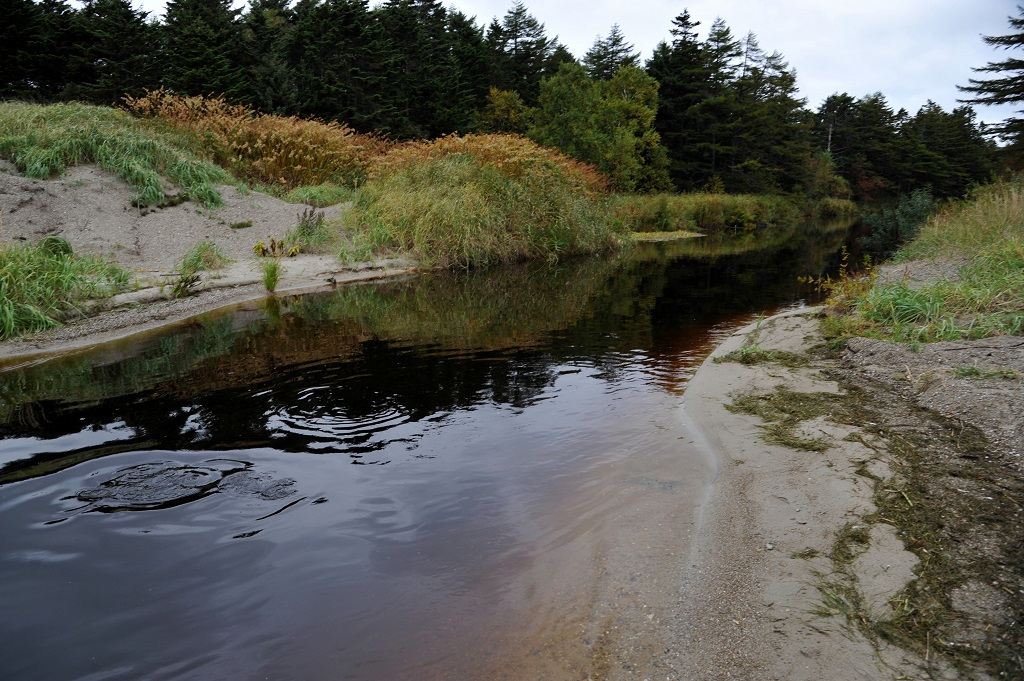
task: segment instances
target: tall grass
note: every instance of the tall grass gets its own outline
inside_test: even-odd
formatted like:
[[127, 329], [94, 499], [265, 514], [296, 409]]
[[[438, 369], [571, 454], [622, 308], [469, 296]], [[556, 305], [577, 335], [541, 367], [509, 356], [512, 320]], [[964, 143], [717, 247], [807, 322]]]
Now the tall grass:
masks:
[[11, 160], [26, 176], [38, 179], [50, 178], [61, 174], [67, 167], [87, 163], [95, 163], [121, 177], [137, 192], [135, 203], [140, 206], [158, 204], [166, 200], [163, 176], [180, 187], [187, 197], [209, 206], [219, 205], [221, 200], [213, 185], [230, 179], [224, 170], [198, 156], [190, 147], [189, 141], [181, 135], [159, 131], [119, 110], [76, 103], [57, 104], [45, 106], [3, 101], [0, 105], [0, 157]]
[[343, 123], [260, 114], [245, 106], [231, 104], [222, 98], [196, 96], [184, 97], [160, 89], [136, 98], [126, 96], [124, 103], [126, 109], [141, 118], [167, 128], [190, 134], [196, 145], [200, 146], [219, 164], [246, 181], [289, 190], [302, 186], [329, 184], [354, 187], [364, 182], [369, 161], [392, 146], [386, 139], [372, 135], [358, 134]]
[[52, 240], [33, 245], [0, 244], [0, 340], [43, 330], [59, 325], [61, 319], [86, 299], [108, 296], [127, 287], [129, 274], [112, 264], [91, 256], [76, 257], [65, 240]]
[[564, 255], [603, 251], [617, 246], [616, 229], [605, 208], [607, 181], [592, 168], [520, 137], [503, 135], [471, 135], [403, 145], [372, 163], [369, 179], [345, 219], [357, 249], [364, 245], [377, 252], [404, 251], [430, 264], [441, 266], [475, 266], [533, 258], [555, 259]]
[[921, 258], [958, 258], [966, 255], [983, 253], [1024, 239], [1024, 175], [977, 188], [969, 198], [946, 207], [930, 219], [922, 226], [916, 239], [901, 250], [895, 258], [903, 260]]
[[794, 203], [782, 197], [763, 195], [737, 195], [702, 193], [688, 194], [618, 195], [612, 204], [614, 217], [623, 223], [627, 230], [635, 232], [660, 232], [687, 231], [712, 234], [734, 231], [748, 232], [767, 227], [791, 224], [801, 219], [800, 211]]

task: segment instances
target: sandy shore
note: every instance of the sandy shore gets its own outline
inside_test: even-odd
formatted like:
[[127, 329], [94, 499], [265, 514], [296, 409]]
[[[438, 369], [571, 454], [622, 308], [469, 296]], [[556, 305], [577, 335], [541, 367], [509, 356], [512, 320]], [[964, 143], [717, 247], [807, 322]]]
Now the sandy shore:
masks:
[[882, 478], [893, 475], [884, 456], [860, 442], [847, 441], [856, 429], [818, 420], [807, 424], [805, 437], [826, 437], [833, 444], [825, 453], [809, 452], [768, 444], [762, 438], [760, 418], [730, 412], [727, 407], [739, 392], [770, 392], [780, 385], [797, 392], [839, 392], [837, 384], [821, 376], [821, 364], [795, 368], [715, 361], [749, 342], [748, 335], [756, 332], [760, 349], [804, 353], [819, 341], [810, 311], [770, 319], [759, 328], [749, 327], [735, 334], [704, 363], [687, 388], [685, 406], [717, 458], [720, 468], [697, 535], [694, 569], [684, 586], [690, 611], [682, 613], [692, 653], [679, 678], [848, 680], [863, 679], [916, 678], [923, 662], [893, 647], [868, 640], [840, 617], [816, 614], [823, 601], [818, 587], [835, 571], [829, 556], [837, 535], [849, 522], [870, 528], [872, 543], [856, 560], [854, 569], [864, 593], [881, 618], [889, 600], [912, 579], [917, 557], [905, 550], [892, 525], [866, 523], [864, 517], [874, 510], [871, 484], [857, 470], [866, 461]]

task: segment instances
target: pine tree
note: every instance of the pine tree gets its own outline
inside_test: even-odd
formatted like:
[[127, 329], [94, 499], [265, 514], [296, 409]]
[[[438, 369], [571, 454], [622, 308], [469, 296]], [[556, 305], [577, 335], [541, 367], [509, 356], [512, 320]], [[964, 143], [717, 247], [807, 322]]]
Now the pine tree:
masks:
[[[1024, 59], [1014, 56], [998, 62], [990, 62], [986, 66], [972, 69], [976, 72], [986, 74], [1004, 74], [999, 77], [983, 79], [969, 79], [969, 86], [958, 86], [961, 91], [973, 94], [973, 98], [961, 100], [966, 103], [995, 104], [1019, 104], [1024, 102]], [[988, 45], [1009, 50], [1018, 50], [1024, 46], [1024, 7], [1018, 6], [1019, 16], [1008, 17], [1009, 23], [1014, 32], [1006, 35], [998, 36], [983, 36], [983, 41]], [[1024, 138], [1024, 117], [1012, 116], [991, 131], [1013, 140], [1015, 144], [1020, 144]]]
[[627, 44], [618, 24], [613, 24], [607, 37], [598, 37], [593, 45], [583, 58], [583, 62], [591, 78], [598, 80], [606, 80], [614, 76], [622, 66], [638, 67], [640, 55], [634, 51], [633, 44]]

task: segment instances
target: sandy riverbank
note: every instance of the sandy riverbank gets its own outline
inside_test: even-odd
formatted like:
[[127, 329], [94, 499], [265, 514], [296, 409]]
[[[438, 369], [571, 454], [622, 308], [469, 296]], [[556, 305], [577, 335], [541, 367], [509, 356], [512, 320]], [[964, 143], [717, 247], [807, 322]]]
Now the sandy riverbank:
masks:
[[[673, 679], [915, 679], [1024, 678], [1024, 669], [1012, 654], [1021, 616], [1022, 572], [1019, 560], [1020, 439], [1024, 400], [1024, 338], [941, 344], [919, 354], [881, 341], [854, 340], [841, 357], [825, 358], [813, 350], [822, 343], [812, 311], [776, 317], [736, 333], [707, 360], [686, 389], [686, 408], [719, 462], [719, 472], [698, 529], [694, 559], [682, 586], [686, 606], [673, 626], [687, 652]], [[915, 629], [915, 618], [922, 620], [920, 587], [933, 588], [932, 562], [947, 561], [958, 577], [927, 597], [945, 606], [944, 617], [929, 630]], [[806, 408], [789, 422], [788, 446], [769, 443], [773, 409], [784, 410], [786, 401]], [[1016, 379], [973, 380], [955, 375], [955, 366], [971, 365], [1019, 372]], [[916, 537], [925, 529], [896, 511], [927, 511], [943, 516], [931, 543]], [[744, 348], [775, 352], [778, 360], [745, 364], [721, 359]], [[980, 498], [997, 505], [1003, 521], [986, 524], [972, 516]], [[946, 436], [971, 429], [983, 436], [981, 456]], [[735, 413], [741, 397], [760, 396], [761, 415]], [[991, 561], [969, 559], [967, 542], [988, 553]], [[915, 465], [923, 455], [927, 469], [923, 480]], [[894, 445], [913, 440], [917, 454]], [[982, 565], [1001, 564], [998, 579]], [[891, 643], [906, 631], [902, 649]], [[926, 385], [914, 382], [928, 371]]]

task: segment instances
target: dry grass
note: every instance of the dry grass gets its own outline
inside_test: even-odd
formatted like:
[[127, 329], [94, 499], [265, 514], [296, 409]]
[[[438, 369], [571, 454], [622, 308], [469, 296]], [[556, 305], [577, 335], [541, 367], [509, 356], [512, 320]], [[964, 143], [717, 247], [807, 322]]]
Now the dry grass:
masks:
[[136, 98], [126, 97], [123, 104], [127, 110], [158, 125], [193, 134], [196, 141], [216, 162], [244, 180], [288, 190], [307, 185], [332, 184], [351, 187], [357, 186], [365, 179], [367, 167], [371, 159], [387, 151], [392, 144], [381, 137], [356, 133], [344, 123], [260, 114], [245, 106], [231, 104], [222, 98], [174, 95], [161, 89]]

